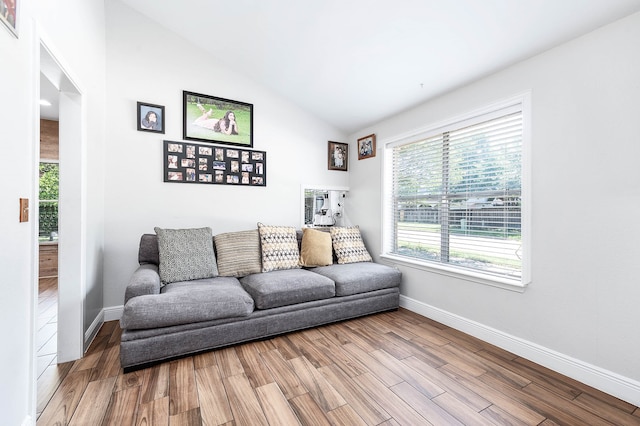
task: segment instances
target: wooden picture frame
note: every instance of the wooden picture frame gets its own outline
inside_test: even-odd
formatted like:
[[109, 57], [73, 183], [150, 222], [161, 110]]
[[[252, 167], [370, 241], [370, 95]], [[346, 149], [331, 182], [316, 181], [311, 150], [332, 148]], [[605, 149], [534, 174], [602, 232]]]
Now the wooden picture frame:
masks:
[[253, 148], [253, 105], [248, 103], [201, 94], [187, 91], [183, 91], [183, 139]]
[[9, 31], [14, 36], [18, 39], [18, 25], [19, 9], [19, 5], [22, 0], [0, 0], [0, 20]]
[[360, 160], [368, 158], [372, 158], [376, 156], [376, 134], [372, 134], [358, 139], [357, 142], [358, 156], [358, 160]]
[[348, 144], [344, 143], [329, 141], [328, 144], [328, 169], [333, 170], [348, 171]]
[[137, 102], [137, 130], [165, 134], [165, 106], [141, 102]]

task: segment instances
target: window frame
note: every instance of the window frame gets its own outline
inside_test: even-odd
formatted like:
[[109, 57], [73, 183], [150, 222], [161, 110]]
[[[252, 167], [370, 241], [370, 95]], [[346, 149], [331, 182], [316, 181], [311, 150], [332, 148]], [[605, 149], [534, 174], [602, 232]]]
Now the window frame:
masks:
[[[443, 120], [381, 141], [383, 147], [381, 167], [382, 169], [381, 226], [382, 244], [380, 257], [395, 263], [442, 275], [515, 291], [522, 292], [531, 282], [531, 133], [531, 92], [525, 92], [454, 117]], [[434, 262], [396, 254], [388, 251], [395, 236], [390, 226], [393, 222], [391, 204], [393, 200], [392, 195], [393, 170], [391, 150], [395, 147], [419, 141], [435, 135], [501, 116], [509, 109], [516, 109], [522, 111], [522, 140], [521, 153], [522, 157], [521, 182], [521, 229], [522, 263], [520, 279], [510, 279], [463, 268], [452, 264]]]

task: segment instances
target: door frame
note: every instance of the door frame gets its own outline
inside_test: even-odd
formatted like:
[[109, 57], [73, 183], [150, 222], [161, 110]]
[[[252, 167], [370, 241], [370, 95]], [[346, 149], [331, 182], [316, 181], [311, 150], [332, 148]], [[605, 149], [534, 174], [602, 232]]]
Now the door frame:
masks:
[[[83, 356], [84, 344], [84, 308], [83, 297], [86, 286], [86, 157], [85, 137], [83, 129], [83, 92], [68, 67], [64, 66], [60, 55], [56, 54], [55, 48], [40, 34], [36, 37], [37, 47], [37, 92], [38, 98], [40, 93], [39, 74], [44, 74], [60, 92], [59, 109], [59, 162], [60, 166], [59, 186], [58, 299], [57, 362], [61, 363], [79, 359]], [[36, 162], [39, 165], [39, 119], [40, 115], [38, 109]]]

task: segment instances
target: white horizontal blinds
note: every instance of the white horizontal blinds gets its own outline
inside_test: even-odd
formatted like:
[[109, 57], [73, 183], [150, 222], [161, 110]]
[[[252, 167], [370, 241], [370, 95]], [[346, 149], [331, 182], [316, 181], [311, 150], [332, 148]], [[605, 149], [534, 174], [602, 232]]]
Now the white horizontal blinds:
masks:
[[398, 255], [439, 262], [508, 278], [520, 278], [522, 266], [519, 253], [521, 237], [520, 218], [522, 131], [522, 112], [512, 108], [499, 114], [492, 112], [490, 118], [476, 117], [474, 125], [466, 121], [463, 128], [449, 128], [441, 134], [419, 141], [393, 147], [392, 214], [395, 245], [390, 251]]
[[521, 278], [522, 264], [520, 254], [521, 233], [520, 220], [522, 129], [522, 112], [517, 112], [450, 132], [449, 137], [450, 182], [446, 197], [449, 201], [450, 240], [449, 244], [450, 256], [449, 263], [487, 273], [514, 278]]
[[393, 181], [393, 210], [392, 214], [396, 245], [391, 252], [402, 255], [426, 259], [439, 260], [441, 248], [440, 236], [440, 210], [442, 186], [442, 134], [417, 142], [398, 146], [393, 149], [393, 167], [392, 171]]

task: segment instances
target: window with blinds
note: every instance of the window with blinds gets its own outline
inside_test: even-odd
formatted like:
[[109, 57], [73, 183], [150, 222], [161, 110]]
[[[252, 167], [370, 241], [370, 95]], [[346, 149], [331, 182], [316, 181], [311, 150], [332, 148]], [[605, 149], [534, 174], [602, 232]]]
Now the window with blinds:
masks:
[[384, 234], [385, 254], [421, 263], [443, 265], [460, 270], [521, 283], [523, 274], [522, 222], [523, 152], [523, 117], [522, 104], [518, 103], [463, 120], [441, 126], [432, 132], [425, 132], [415, 137], [387, 145], [385, 155], [387, 184]]

